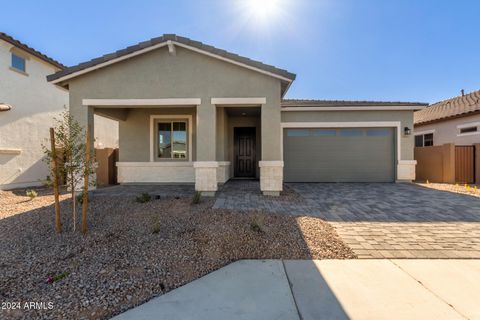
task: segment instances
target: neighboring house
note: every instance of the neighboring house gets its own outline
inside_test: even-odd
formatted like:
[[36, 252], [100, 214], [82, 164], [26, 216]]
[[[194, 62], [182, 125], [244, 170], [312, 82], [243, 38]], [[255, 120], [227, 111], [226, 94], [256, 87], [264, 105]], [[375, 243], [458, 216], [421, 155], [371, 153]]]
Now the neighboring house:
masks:
[[119, 148], [118, 179], [120, 183], [195, 183], [195, 189], [207, 195], [213, 195], [218, 185], [233, 177], [260, 178], [260, 188], [264, 194], [277, 195], [282, 189], [284, 181], [327, 182], [381, 182], [410, 181], [415, 178], [415, 162], [413, 158], [414, 139], [411, 133], [413, 126], [413, 112], [427, 106], [419, 103], [349, 101], [281, 100], [296, 77], [292, 73], [176, 35], [165, 35], [57, 72], [47, 77], [50, 82], [70, 89], [70, 111], [84, 125], [94, 122], [94, 113], [119, 120]]
[[[44, 155], [40, 144], [48, 142], [49, 129], [54, 123], [53, 118], [58, 117], [63, 110], [68, 107], [68, 90], [47, 82], [45, 76], [65, 68], [62, 64], [3, 33], [0, 34], [0, 189], [8, 189], [39, 185], [45, 180], [48, 173], [48, 166], [43, 162]], [[118, 139], [118, 124], [114, 121], [100, 117], [96, 117], [97, 143], [101, 146], [115, 147]]]
[[417, 147], [437, 145], [442, 145], [448, 143], [452, 143], [460, 146], [480, 144], [480, 90], [461, 95], [450, 99], [435, 103], [428, 107], [420, 111], [415, 112], [415, 144]]
[[[414, 131], [416, 151], [415, 156], [419, 163], [417, 174], [419, 179], [440, 182], [480, 183], [480, 90], [465, 94], [462, 89], [462, 95], [450, 99], [435, 103], [425, 109], [415, 112]], [[434, 146], [438, 148], [421, 148]]]

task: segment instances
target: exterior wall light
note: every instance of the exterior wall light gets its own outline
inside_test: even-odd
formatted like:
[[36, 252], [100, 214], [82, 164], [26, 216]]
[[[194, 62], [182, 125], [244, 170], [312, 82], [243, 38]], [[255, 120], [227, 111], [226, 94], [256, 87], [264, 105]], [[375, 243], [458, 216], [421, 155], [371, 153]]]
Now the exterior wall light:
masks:
[[404, 135], [408, 136], [411, 135], [411, 129], [408, 127], [404, 127]]

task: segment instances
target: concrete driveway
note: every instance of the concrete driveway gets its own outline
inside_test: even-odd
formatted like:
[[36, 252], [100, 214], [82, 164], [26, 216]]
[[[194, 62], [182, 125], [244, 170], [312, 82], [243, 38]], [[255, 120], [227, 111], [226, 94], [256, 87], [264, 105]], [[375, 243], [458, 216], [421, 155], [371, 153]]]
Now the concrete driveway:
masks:
[[117, 316], [116, 320], [145, 319], [183, 319], [213, 320], [220, 319], [241, 320], [254, 319], [301, 319], [305, 320], [340, 319], [480, 319], [480, 306], [477, 301], [480, 294], [480, 260], [371, 260], [328, 260], [316, 261], [244, 260], [232, 264]]
[[[258, 209], [270, 212], [298, 215], [317, 216], [331, 223], [336, 229], [340, 237], [355, 251], [359, 258], [480, 258], [480, 198], [466, 195], [426, 188], [413, 184], [373, 183], [302, 183], [286, 184], [286, 189], [290, 196], [275, 198], [262, 196], [258, 191], [258, 182], [250, 181], [230, 181], [221, 189], [214, 207], [238, 210], [249, 210]], [[298, 197], [291, 197], [292, 191]]]

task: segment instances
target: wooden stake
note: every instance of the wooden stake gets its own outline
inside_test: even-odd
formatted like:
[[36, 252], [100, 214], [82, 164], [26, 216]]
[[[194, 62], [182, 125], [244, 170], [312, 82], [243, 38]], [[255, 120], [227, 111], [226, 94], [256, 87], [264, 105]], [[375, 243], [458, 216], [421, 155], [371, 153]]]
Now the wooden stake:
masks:
[[59, 181], [58, 162], [56, 149], [54, 128], [50, 128], [51, 149], [53, 161], [53, 172], [54, 176], [53, 183], [54, 190], [55, 206], [55, 224], [57, 233], [61, 233], [62, 229], [60, 212], [59, 195]]
[[87, 231], [87, 220], [88, 198], [88, 191], [90, 168], [90, 145], [91, 141], [90, 135], [91, 127], [92, 126], [88, 125], [86, 136], [86, 143], [85, 162], [86, 166], [84, 178], [84, 188], [83, 192], [82, 211], [82, 232], [84, 235]]

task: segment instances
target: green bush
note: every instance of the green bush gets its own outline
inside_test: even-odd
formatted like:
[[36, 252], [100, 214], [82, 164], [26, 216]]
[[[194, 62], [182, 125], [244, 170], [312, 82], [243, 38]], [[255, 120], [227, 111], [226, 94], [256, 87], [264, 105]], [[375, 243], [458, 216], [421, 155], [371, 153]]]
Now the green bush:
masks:
[[263, 233], [264, 231], [264, 218], [261, 216], [254, 215], [251, 220], [250, 223], [250, 229], [255, 232], [259, 233]]
[[197, 191], [194, 196], [192, 202], [192, 204], [199, 204], [201, 200], [201, 192]]
[[27, 196], [31, 199], [33, 199], [37, 197], [38, 195], [38, 194], [35, 190], [31, 189], [32, 190], [27, 190], [26, 192], [26, 196]]
[[151, 201], [151, 195], [148, 193], [144, 193], [140, 194], [140, 195], [136, 197], [136, 202], [141, 203], [145, 203]]
[[[80, 193], [76, 196], [77, 203], [82, 204], [83, 204], [83, 197], [84, 193], [82, 192]], [[88, 201], [90, 201], [90, 199], [87, 195]]]

